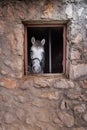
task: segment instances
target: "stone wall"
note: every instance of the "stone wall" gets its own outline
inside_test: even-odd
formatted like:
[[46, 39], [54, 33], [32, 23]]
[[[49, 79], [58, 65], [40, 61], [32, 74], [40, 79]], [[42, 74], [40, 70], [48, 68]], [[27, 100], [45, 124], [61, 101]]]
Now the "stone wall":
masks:
[[34, 76], [30, 76], [25, 78], [21, 80], [11, 80], [7, 78], [5, 78], [1, 81], [0, 90], [0, 130], [87, 130], [87, 80], [84, 80], [84, 82], [80, 81], [74, 81], [74, 82], [65, 78], [60, 75], [59, 77], [57, 76], [49, 77], [51, 76], [42, 77], [38, 76], [38, 77]]
[[[55, 0], [54, 1], [50, 0], [36, 0], [38, 1], [32, 0], [4, 0], [0, 2], [0, 130], [87, 130], [87, 0]], [[66, 23], [67, 27], [66, 50], [66, 76], [62, 75], [48, 75], [24, 76], [24, 23], [29, 22], [34, 23], [38, 21], [45, 22], [49, 22]]]
[[18, 0], [14, 1], [15, 0], [7, 0], [9, 1], [3, 0], [5, 1], [0, 1], [0, 76], [9, 76], [13, 78], [19, 78], [23, 77], [24, 73], [24, 26], [23, 22], [29, 22], [34, 23], [38, 21], [43, 22], [47, 22], [47, 23], [51, 22], [62, 23], [66, 23], [67, 27], [66, 50], [66, 75], [70, 77], [68, 78], [75, 79], [83, 79], [87, 78], [87, 27], [87, 22], [86, 24], [87, 18], [87, 4], [86, 0], [63, 0], [59, 1], [55, 0], [54, 1], [48, 0], [50, 1], [42, 0], [44, 1], [38, 0], [39, 1], [29, 0], [31, 1], [25, 0], [26, 1], [22, 0], [23, 1]]

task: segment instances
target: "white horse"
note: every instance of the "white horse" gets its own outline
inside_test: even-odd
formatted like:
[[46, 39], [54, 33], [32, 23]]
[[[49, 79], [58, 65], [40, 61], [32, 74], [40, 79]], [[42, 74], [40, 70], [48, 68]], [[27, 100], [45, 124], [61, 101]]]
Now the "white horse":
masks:
[[42, 41], [36, 40], [35, 41], [35, 37], [32, 37], [31, 40], [32, 45], [30, 49], [30, 53], [31, 65], [32, 73], [43, 73], [43, 71], [45, 63], [45, 53], [44, 49], [45, 39], [40, 40]]

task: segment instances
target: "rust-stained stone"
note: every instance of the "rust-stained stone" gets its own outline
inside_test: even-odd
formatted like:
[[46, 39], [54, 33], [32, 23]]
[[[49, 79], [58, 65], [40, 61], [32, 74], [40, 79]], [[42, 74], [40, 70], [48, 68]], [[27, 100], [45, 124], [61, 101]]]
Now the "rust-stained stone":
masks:
[[48, 3], [48, 4], [44, 6], [43, 17], [48, 18], [52, 17], [53, 13], [53, 4], [52, 3]]
[[7, 88], [11, 89], [12, 88], [17, 88], [18, 86], [18, 84], [16, 80], [8, 78], [1, 78], [0, 85]]

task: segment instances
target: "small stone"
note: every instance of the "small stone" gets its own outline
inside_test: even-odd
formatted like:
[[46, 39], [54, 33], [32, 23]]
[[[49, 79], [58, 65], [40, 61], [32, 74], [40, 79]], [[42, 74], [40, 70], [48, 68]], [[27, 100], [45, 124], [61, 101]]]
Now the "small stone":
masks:
[[61, 121], [62, 121], [65, 126], [70, 127], [74, 126], [74, 117], [71, 115], [63, 111], [64, 112], [58, 112], [58, 116]]
[[74, 84], [76, 83], [70, 80], [68, 80], [69, 88], [73, 88], [77, 85]]
[[81, 58], [81, 52], [80, 54], [79, 50], [77, 50], [73, 48], [71, 50], [71, 58], [70, 56], [71, 60], [77, 60]]
[[26, 118], [26, 122], [27, 124], [31, 124], [30, 118]]
[[86, 121], [87, 123], [87, 114], [86, 112], [83, 116], [84, 121]]
[[14, 32], [13, 34], [12, 32], [8, 34], [8, 39], [10, 44], [10, 48], [12, 52], [16, 54], [17, 53], [16, 50], [16, 45], [17, 47], [15, 37]]
[[45, 103], [44, 102], [42, 99], [37, 99], [39, 98], [35, 99], [32, 101], [32, 103], [33, 105], [39, 107], [43, 107]]
[[73, 13], [72, 10], [73, 12], [72, 5], [70, 4], [68, 4], [65, 12], [68, 18], [72, 18], [73, 17]]
[[54, 86], [56, 88], [68, 88], [69, 87], [67, 82], [63, 80], [59, 80], [57, 81], [56, 79]]
[[77, 35], [73, 41], [71, 42], [77, 44], [82, 42], [83, 39], [81, 34], [77, 34]]
[[38, 110], [36, 114], [35, 112], [35, 116], [37, 120], [41, 122], [41, 121], [44, 122], [49, 122], [51, 117], [49, 110], [43, 109], [39, 110]]
[[23, 82], [21, 86], [20, 84], [20, 88], [23, 90], [26, 90], [30, 88], [31, 87], [33, 87], [33, 81], [31, 80], [27, 80]]
[[80, 79], [87, 76], [87, 64], [82, 64], [74, 65], [70, 64], [70, 79], [75, 80], [76, 79]]
[[[36, 120], [35, 115], [37, 114], [35, 113], [31, 114], [33, 113], [30, 114], [29, 112], [26, 116], [27, 116], [25, 119], [25, 123], [29, 125], [35, 124], [34, 123]], [[31, 109], [31, 111], [32, 111], [32, 110]], [[33, 110], [33, 112], [34, 112], [34, 111]]]
[[13, 66], [13, 63], [11, 67], [14, 68], [15, 71], [15, 67], [18, 71], [23, 71], [23, 62], [21, 57], [17, 58], [16, 58]]
[[83, 7], [79, 9], [78, 10], [78, 16], [80, 17], [81, 16], [84, 9]]
[[19, 108], [16, 112], [16, 116], [17, 116], [19, 120], [24, 120], [25, 114], [24, 110], [20, 109]]
[[15, 119], [14, 115], [10, 113], [6, 113], [5, 116], [5, 123], [10, 124], [12, 124], [15, 120]]
[[81, 127], [77, 128], [73, 128], [72, 130], [87, 130], [85, 128]]
[[54, 123], [58, 124], [59, 127], [63, 127], [63, 123], [60, 119], [56, 118], [54, 119]]
[[54, 87], [57, 88], [65, 89], [69, 88], [73, 88], [74, 86], [73, 82], [70, 81], [65, 79], [60, 79], [62, 80], [55, 80]]
[[82, 113], [86, 111], [86, 105], [84, 104], [80, 104], [82, 105], [78, 105], [74, 107], [74, 111], [80, 113]]
[[56, 90], [55, 92], [46, 92], [41, 95], [41, 97], [50, 99], [50, 100], [54, 99], [52, 100], [58, 100], [59, 98], [59, 94]]
[[44, 129], [39, 129], [42, 130], [59, 130], [59, 126], [55, 127], [50, 124], [49, 123], [46, 127], [46, 129], [42, 128]]
[[2, 78], [0, 82], [0, 85], [7, 88], [17, 88], [18, 86], [18, 84], [16, 80], [8, 78]]
[[81, 94], [81, 99], [86, 102], [87, 102], [87, 91], [85, 89], [82, 95]]
[[4, 70], [1, 70], [1, 74], [6, 75], [8, 73]]
[[17, 99], [17, 101], [21, 103], [25, 103], [27, 99], [26, 98], [26, 97], [19, 95]]
[[33, 85], [37, 88], [47, 88], [52, 86], [52, 84], [53, 80], [51, 79], [45, 79], [41, 78], [39, 79], [40, 78], [36, 79], [35, 78], [34, 83], [36, 85]]
[[80, 99], [81, 95], [81, 90], [79, 89], [72, 89], [68, 91], [66, 95], [68, 98], [73, 99]]
[[83, 88], [87, 89], [87, 80], [85, 80], [82, 82], [81, 83], [82, 88]]

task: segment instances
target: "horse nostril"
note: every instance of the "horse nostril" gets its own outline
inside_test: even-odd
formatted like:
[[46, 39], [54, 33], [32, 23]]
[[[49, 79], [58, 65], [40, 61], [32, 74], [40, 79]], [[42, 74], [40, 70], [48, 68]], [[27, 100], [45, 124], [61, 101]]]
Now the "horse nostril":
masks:
[[40, 73], [41, 69], [41, 67], [40, 66], [36, 67], [38, 66], [32, 66], [32, 69], [33, 73]]

